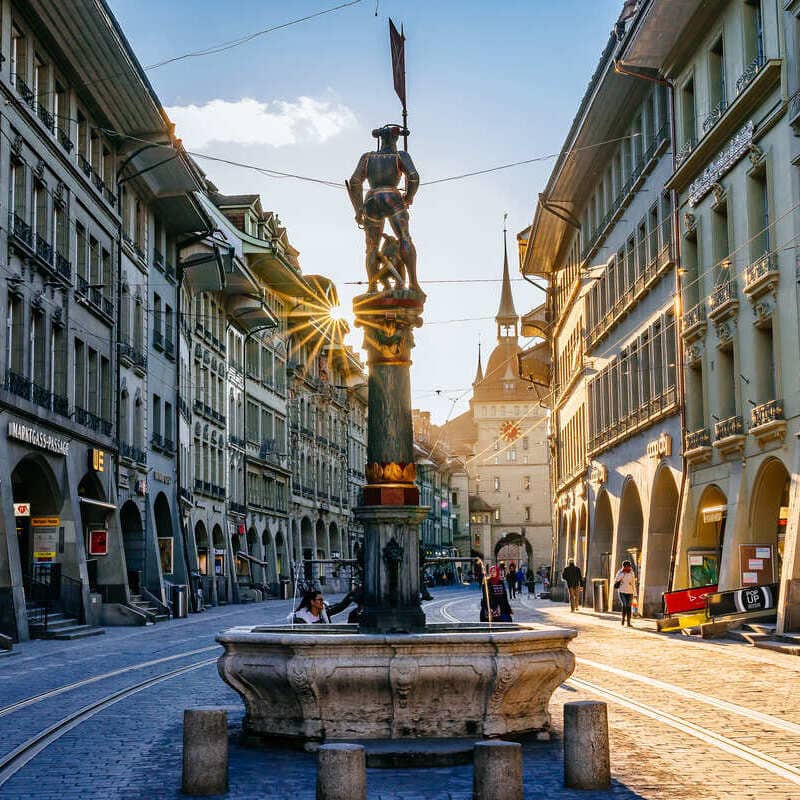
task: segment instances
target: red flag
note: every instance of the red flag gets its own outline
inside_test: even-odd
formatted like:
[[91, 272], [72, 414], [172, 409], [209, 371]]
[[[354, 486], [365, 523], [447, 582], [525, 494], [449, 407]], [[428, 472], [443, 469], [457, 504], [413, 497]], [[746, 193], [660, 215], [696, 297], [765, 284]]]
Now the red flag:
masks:
[[404, 110], [406, 106], [405, 63], [405, 55], [404, 50], [405, 40], [404, 33], [398, 32], [390, 18], [389, 22], [390, 42], [394, 83], [394, 87], [398, 96], [402, 103]]

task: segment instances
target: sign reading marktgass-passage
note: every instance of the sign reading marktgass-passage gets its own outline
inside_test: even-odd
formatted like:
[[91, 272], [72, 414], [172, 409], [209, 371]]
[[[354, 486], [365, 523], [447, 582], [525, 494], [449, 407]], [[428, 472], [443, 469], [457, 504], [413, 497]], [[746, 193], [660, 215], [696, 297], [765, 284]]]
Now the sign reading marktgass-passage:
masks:
[[778, 584], [774, 583], [767, 585], [748, 587], [735, 590], [717, 593], [708, 596], [708, 612], [711, 617], [717, 617], [769, 610], [777, 607], [778, 591]]

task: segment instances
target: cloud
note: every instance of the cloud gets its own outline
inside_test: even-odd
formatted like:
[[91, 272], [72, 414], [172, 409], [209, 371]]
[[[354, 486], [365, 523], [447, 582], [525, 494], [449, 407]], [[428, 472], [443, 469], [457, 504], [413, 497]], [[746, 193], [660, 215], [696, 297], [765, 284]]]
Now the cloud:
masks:
[[351, 109], [332, 98], [318, 99], [300, 95], [294, 102], [283, 101], [263, 102], [250, 98], [233, 101], [214, 99], [204, 104], [166, 107], [166, 112], [176, 125], [176, 133], [190, 149], [202, 149], [212, 142], [218, 142], [279, 147], [305, 142], [322, 143], [343, 131], [356, 126], [356, 118]]

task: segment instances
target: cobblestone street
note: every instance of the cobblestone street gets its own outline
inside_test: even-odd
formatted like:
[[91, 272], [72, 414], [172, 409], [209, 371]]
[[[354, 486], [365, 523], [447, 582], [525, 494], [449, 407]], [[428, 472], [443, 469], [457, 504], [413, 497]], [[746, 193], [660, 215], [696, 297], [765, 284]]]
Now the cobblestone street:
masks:
[[[553, 741], [524, 745], [525, 797], [709, 798], [796, 798], [800, 792], [800, 704], [796, 690], [800, 663], [791, 657], [759, 652], [733, 642], [707, 643], [655, 635], [639, 621], [640, 630], [621, 630], [615, 621], [527, 597], [513, 601], [516, 620], [576, 626], [580, 634], [572, 644], [579, 661], [574, 677], [553, 696]], [[106, 636], [70, 643], [35, 641], [22, 644], [17, 655], [0, 664], [0, 738], [4, 755], [38, 732], [92, 702], [151, 677], [191, 668], [104, 708], [58, 738], [0, 787], [0, 797], [12, 799], [179, 798], [182, 709], [208, 705], [228, 706], [231, 734], [230, 797], [313, 798], [316, 765], [313, 755], [291, 751], [265, 751], [241, 747], [237, 737], [243, 711], [238, 696], [220, 681], [213, 660], [219, 652], [212, 638], [222, 627], [283, 621], [289, 605], [274, 600], [266, 604], [214, 609], [203, 615], [140, 629], [108, 629]], [[561, 738], [563, 703], [573, 699], [608, 700], [614, 785], [610, 794], [569, 792], [562, 787]], [[370, 799], [471, 798], [472, 767], [423, 770], [369, 770]], [[478, 594], [475, 589], [439, 589], [426, 611], [434, 621], [471, 620], [477, 618]], [[102, 678], [59, 693], [59, 688], [98, 676]], [[26, 705], [21, 701], [50, 692], [44, 700]], [[115, 675], [132, 664], [140, 668]]]

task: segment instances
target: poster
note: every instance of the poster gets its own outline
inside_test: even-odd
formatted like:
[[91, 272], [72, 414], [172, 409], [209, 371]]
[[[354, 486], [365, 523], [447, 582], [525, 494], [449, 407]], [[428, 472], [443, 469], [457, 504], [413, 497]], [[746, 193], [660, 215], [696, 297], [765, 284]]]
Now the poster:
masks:
[[108, 555], [108, 534], [107, 530], [89, 530], [89, 555]]
[[689, 566], [703, 566], [703, 555], [693, 555], [689, 554]]
[[755, 557], [761, 559], [771, 559], [771, 547], [756, 547], [755, 553]]
[[744, 585], [753, 584], [758, 584], [758, 572], [742, 572], [742, 581]]
[[162, 574], [172, 574], [174, 570], [174, 554], [173, 550], [174, 544], [172, 537], [159, 537], [158, 542], [160, 561]]
[[718, 584], [719, 560], [719, 554], [715, 551], [711, 552], [689, 553], [689, 582], [691, 588]]
[[35, 528], [33, 532], [33, 557], [35, 562], [45, 562], [55, 560], [56, 556], [58, 541], [58, 532], [56, 528], [47, 527], [49, 528]]
[[763, 569], [763, 559], [759, 558], [750, 558], [748, 561], [748, 570], [753, 571], [759, 571]]

